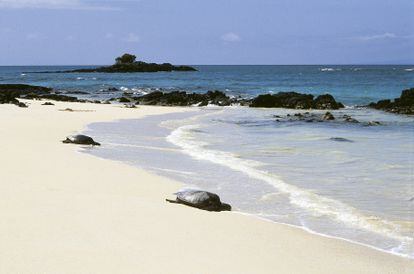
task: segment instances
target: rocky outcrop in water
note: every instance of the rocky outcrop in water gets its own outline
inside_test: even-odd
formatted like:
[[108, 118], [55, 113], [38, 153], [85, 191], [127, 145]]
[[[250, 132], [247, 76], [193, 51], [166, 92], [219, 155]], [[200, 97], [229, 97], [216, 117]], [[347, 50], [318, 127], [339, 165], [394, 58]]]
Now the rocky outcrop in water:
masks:
[[274, 118], [276, 118], [276, 122], [300, 122], [313, 123], [317, 122], [322, 123], [322, 122], [329, 123], [337, 123], [358, 124], [364, 126], [378, 126], [382, 124], [377, 121], [361, 122], [347, 114], [340, 115], [336, 117], [330, 112], [323, 113], [317, 112], [301, 112], [293, 114], [288, 114], [285, 116], [275, 115]]
[[303, 94], [295, 92], [280, 92], [276, 94], [270, 94], [260, 95], [253, 99], [250, 107], [278, 108], [308, 109], [338, 109], [344, 107], [342, 103], [336, 102], [333, 96], [327, 94], [318, 96], [315, 100], [313, 95], [309, 94]]
[[141, 61], [136, 61], [136, 56], [129, 54], [125, 54], [122, 56], [116, 58], [116, 62], [114, 65], [101, 67], [84, 69], [79, 69], [66, 71], [42, 72], [45, 73], [127, 73], [150, 72], [160, 72], [183, 71], [198, 71], [194, 68], [189, 66], [175, 66], [169, 63], [158, 64], [154, 63], [148, 63]]
[[394, 101], [388, 100], [390, 99], [385, 100], [381, 100], [376, 103], [371, 103], [370, 102], [369, 107], [376, 109], [399, 114], [403, 114], [414, 115], [414, 88], [410, 88], [410, 89], [403, 90], [400, 97], [399, 98], [395, 98]]
[[149, 94], [133, 98], [138, 104], [149, 105], [174, 106], [193, 106], [191, 105], [205, 106], [209, 104], [212, 104], [220, 106], [226, 106], [230, 105], [233, 101], [227, 95], [220, 91], [209, 91], [204, 94], [191, 93], [187, 93], [183, 91], [176, 91], [165, 93], [158, 91]]

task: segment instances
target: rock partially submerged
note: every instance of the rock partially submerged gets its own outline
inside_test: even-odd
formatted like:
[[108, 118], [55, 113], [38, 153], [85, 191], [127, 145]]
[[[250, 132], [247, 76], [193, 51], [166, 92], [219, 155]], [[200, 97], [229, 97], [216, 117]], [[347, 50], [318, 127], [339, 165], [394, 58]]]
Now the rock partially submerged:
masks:
[[388, 100], [390, 99], [385, 100], [381, 100], [376, 103], [371, 103], [370, 102], [369, 107], [376, 109], [394, 113], [401, 114], [413, 115], [414, 113], [414, 88], [410, 88], [410, 89], [403, 90], [400, 97], [399, 98], [395, 98], [394, 101]]
[[295, 92], [280, 92], [276, 94], [270, 94], [260, 95], [253, 99], [250, 107], [277, 108], [307, 109], [337, 109], [345, 107], [342, 103], [336, 102], [333, 96], [328, 94], [318, 96], [315, 100], [313, 95], [309, 94], [303, 94]]
[[[287, 114], [287, 115], [283, 117], [284, 116], [275, 115], [274, 118], [275, 116], [277, 122], [300, 122], [298, 121], [311, 123], [312, 122], [328, 122], [333, 123], [331, 122], [340, 123], [358, 123], [360, 122], [348, 115], [343, 115], [339, 117], [335, 117], [331, 112], [322, 113], [314, 112], [302, 112], [304, 113]], [[368, 122], [366, 125], [370, 125]], [[379, 122], [375, 122], [378, 123], [379, 125]]]

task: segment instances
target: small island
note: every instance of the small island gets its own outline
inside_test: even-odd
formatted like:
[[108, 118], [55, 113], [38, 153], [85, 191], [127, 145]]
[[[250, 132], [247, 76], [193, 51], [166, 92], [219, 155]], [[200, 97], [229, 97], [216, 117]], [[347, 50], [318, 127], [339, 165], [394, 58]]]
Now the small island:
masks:
[[115, 64], [110, 66], [97, 67], [97, 68], [80, 69], [65, 71], [56, 71], [53, 73], [127, 73], [150, 72], [161, 72], [184, 71], [198, 71], [194, 68], [189, 66], [175, 66], [169, 63], [158, 64], [154, 63], [148, 63], [141, 61], [136, 61], [136, 56], [131, 54], [125, 53], [125, 54], [115, 59]]

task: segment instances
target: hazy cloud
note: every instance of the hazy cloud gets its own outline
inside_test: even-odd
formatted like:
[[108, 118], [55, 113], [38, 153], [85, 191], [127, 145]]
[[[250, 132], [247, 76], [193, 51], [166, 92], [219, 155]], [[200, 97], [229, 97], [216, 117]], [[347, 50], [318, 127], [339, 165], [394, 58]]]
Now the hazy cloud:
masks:
[[108, 5], [108, 1], [104, 1], [100, 3], [95, 1], [95, 2], [84, 0], [0, 0], [0, 8], [15, 9], [63, 9], [86, 10], [112, 10], [117, 9], [113, 7]]
[[126, 38], [122, 39], [127, 42], [136, 43], [140, 41], [140, 37], [137, 34], [133, 33], [129, 33]]
[[229, 32], [229, 33], [224, 34], [221, 36], [221, 40], [223, 40], [225, 42], [237, 42], [241, 41], [241, 37], [237, 34], [233, 32]]
[[396, 34], [387, 32], [382, 34], [371, 35], [356, 37], [356, 39], [363, 41], [383, 40], [397, 38], [399, 37]]

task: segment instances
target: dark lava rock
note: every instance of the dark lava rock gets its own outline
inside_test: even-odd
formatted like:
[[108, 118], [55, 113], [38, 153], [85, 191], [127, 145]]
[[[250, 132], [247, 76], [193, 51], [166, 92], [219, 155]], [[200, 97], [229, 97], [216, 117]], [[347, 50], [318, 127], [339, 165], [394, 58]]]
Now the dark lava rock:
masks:
[[106, 89], [101, 89], [100, 88], [99, 93], [111, 93], [120, 91], [120, 90], [114, 87], [110, 87]]
[[333, 114], [329, 112], [326, 112], [322, 118], [322, 119], [327, 121], [334, 120], [335, 120], [335, 118]]
[[55, 105], [51, 102], [46, 102], [41, 105]]
[[20, 103], [15, 98], [34, 99], [48, 99], [57, 101], [76, 102], [85, 102], [85, 100], [79, 100], [78, 98], [70, 96], [59, 94], [56, 92], [51, 93], [52, 89], [47, 87], [35, 86], [19, 84], [0, 84], [0, 103], [11, 103], [16, 104]]
[[[277, 117], [276, 122], [305, 122], [310, 123], [314, 122], [337, 123], [359, 123], [359, 121], [355, 119], [348, 115], [343, 115], [342, 117], [336, 118], [335, 118], [333, 114], [329, 112], [327, 112], [323, 114], [315, 112], [302, 112], [304, 113], [287, 114], [287, 115], [283, 117], [279, 115], [274, 115], [275, 119]], [[369, 123], [363, 124], [368, 126], [373, 125], [378, 125], [379, 122], [373, 124]]]
[[26, 85], [22, 84], [0, 84], [0, 104], [14, 104], [19, 105], [19, 101], [16, 99], [25, 95], [30, 94], [40, 95], [49, 93], [52, 89], [46, 87]]
[[121, 97], [121, 99], [120, 97], [118, 101], [121, 103], [127, 103], [131, 102], [131, 100], [125, 97]]
[[187, 93], [183, 91], [175, 91], [167, 93], [164, 93], [160, 91], [156, 91], [139, 97], [134, 97], [138, 104], [147, 105], [175, 106], [191, 106], [193, 105], [204, 106], [208, 104], [214, 104], [220, 106], [227, 106], [232, 103], [231, 99], [221, 91], [209, 91], [204, 94], [191, 93]]
[[28, 105], [22, 102], [20, 102], [16, 105], [19, 107], [23, 108], [27, 108], [28, 106]]
[[189, 66], [175, 66], [169, 63], [158, 64], [154, 63], [148, 63], [141, 61], [136, 61], [136, 56], [129, 54], [125, 54], [122, 56], [116, 58], [116, 62], [114, 65], [95, 68], [81, 69], [66, 71], [42, 72], [45, 73], [107, 73], [124, 73], [147, 72], [157, 72], [186, 71], [198, 71], [194, 68]]
[[43, 99], [48, 99], [57, 101], [72, 102], [85, 102], [82, 100], [80, 100], [76, 97], [69, 96], [65, 95], [55, 94], [46, 94], [39, 96], [39, 97]]
[[313, 108], [318, 109], [337, 109], [344, 108], [344, 105], [341, 103], [336, 101], [333, 96], [329, 94], [324, 94], [326, 95], [320, 95], [314, 100], [313, 104]]
[[256, 107], [275, 108], [280, 107], [287, 108], [304, 109], [308, 109], [312, 107], [313, 99], [313, 95], [296, 93], [297, 92], [281, 92], [276, 94], [271, 95], [271, 94], [260, 95], [253, 99], [250, 107]]
[[66, 94], [79, 95], [86, 95], [90, 94], [88, 92], [80, 91], [69, 91], [65, 92]]
[[348, 115], [343, 115], [342, 119], [343, 118], [345, 122], [354, 123], [359, 123], [359, 121], [355, 119]]
[[414, 113], [414, 88], [410, 88], [410, 89], [403, 90], [400, 97], [399, 98], [395, 98], [394, 101], [388, 100], [390, 99], [385, 100], [381, 100], [376, 103], [371, 103], [370, 102], [369, 107], [376, 109], [383, 110], [389, 112], [400, 114], [404, 114], [413, 115]]
[[250, 107], [278, 108], [308, 109], [314, 108], [317, 109], [336, 109], [344, 107], [341, 103], [336, 102], [334, 98], [330, 94], [324, 95], [319, 95], [314, 101], [313, 95], [309, 94], [303, 94], [295, 92], [280, 92], [276, 94], [270, 94], [260, 95], [253, 99]]

